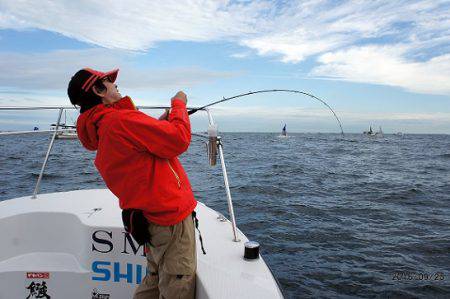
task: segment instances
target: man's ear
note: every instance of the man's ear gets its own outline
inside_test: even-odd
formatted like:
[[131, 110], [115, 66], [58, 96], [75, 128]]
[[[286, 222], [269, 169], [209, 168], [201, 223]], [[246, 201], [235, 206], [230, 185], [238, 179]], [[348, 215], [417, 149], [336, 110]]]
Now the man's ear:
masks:
[[96, 94], [98, 96], [103, 98], [106, 94], [106, 90], [107, 92], [106, 88], [100, 89], [102, 90], [98, 89], [95, 85], [92, 88], [92, 89], [95, 95]]

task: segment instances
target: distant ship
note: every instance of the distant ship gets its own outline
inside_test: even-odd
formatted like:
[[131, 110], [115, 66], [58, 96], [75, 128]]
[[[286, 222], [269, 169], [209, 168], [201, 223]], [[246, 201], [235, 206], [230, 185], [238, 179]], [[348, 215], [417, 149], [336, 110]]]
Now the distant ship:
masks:
[[380, 125], [379, 130], [380, 131], [375, 132], [373, 131], [371, 126], [370, 125], [369, 131], [364, 131], [363, 133], [364, 135], [373, 136], [383, 137], [383, 132]]
[[374, 130], [373, 132], [371, 125], [369, 131], [364, 131], [363, 134], [371, 136], [374, 136], [375, 135]]
[[285, 124], [282, 130], [281, 135], [283, 136], [287, 136], [286, 128], [286, 124]]
[[375, 133], [376, 136], [383, 137], [383, 132], [381, 128], [381, 125], [379, 128], [379, 131]]
[[[58, 132], [56, 134], [55, 138], [58, 139], [78, 139], [78, 137], [76, 129], [76, 123], [73, 125], [67, 125], [67, 118], [66, 113], [65, 111], [64, 122], [64, 123], [59, 124], [58, 128]], [[56, 124], [51, 124], [52, 130], [56, 129]]]

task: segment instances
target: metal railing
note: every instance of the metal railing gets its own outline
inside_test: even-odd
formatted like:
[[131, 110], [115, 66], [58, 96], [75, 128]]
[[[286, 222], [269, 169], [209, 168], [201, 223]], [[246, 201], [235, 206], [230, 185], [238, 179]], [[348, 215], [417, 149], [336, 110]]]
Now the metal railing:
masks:
[[[0, 111], [17, 110], [58, 110], [58, 115], [54, 130], [19, 131], [13, 132], [8, 131], [6, 132], [0, 132], [0, 135], [27, 134], [49, 132], [53, 132], [46, 154], [33, 194], [30, 198], [36, 199], [38, 194], [47, 163], [57, 135], [61, 131], [59, 128], [61, 124], [61, 117], [64, 110], [70, 110], [77, 109], [73, 106], [0, 106]], [[233, 237], [233, 241], [238, 242], [240, 241], [238, 234], [232, 199], [223, 150], [222, 138], [217, 135], [217, 146], [221, 163], [221, 167], [224, 181], [224, 185], [226, 192], [229, 215], [231, 221]], [[152, 110], [170, 109], [170, 106], [137, 106], [138, 109], [145, 110], [147, 109]], [[206, 108], [201, 109], [194, 107], [189, 107], [188, 110], [195, 109], [205, 111], [208, 117], [209, 125], [214, 125], [214, 121], [211, 112]], [[210, 138], [206, 135], [193, 133], [192, 135], [206, 138]]]

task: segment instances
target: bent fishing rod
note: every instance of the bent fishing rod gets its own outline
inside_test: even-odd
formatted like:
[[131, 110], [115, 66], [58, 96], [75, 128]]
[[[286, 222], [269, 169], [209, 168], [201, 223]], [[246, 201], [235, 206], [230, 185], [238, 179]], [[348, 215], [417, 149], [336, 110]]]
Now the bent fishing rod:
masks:
[[341, 131], [342, 136], [344, 136], [344, 133], [341, 122], [337, 115], [331, 107], [323, 100], [309, 93], [301, 91], [296, 90], [280, 89], [273, 89], [269, 90], [262, 90], [250, 92], [245, 93], [230, 97], [227, 98], [223, 97], [223, 99], [219, 100], [198, 108], [191, 109], [188, 113], [190, 115], [198, 111], [217, 104], [228, 101], [233, 99], [251, 95], [262, 93], [283, 92], [301, 94], [309, 97], [319, 101], [323, 104], [332, 112], [338, 123]]

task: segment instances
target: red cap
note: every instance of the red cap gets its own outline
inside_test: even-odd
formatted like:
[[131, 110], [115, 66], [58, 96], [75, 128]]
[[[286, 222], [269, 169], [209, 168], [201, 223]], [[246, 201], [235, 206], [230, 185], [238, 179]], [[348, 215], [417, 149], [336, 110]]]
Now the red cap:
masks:
[[83, 82], [82, 88], [86, 93], [93, 85], [98, 79], [102, 79], [108, 76], [111, 81], [111, 82], [115, 82], [116, 79], [118, 74], [119, 69], [115, 69], [106, 73], [98, 71], [88, 68], [84, 68], [84, 70], [92, 74], [91, 75], [84, 83]]

